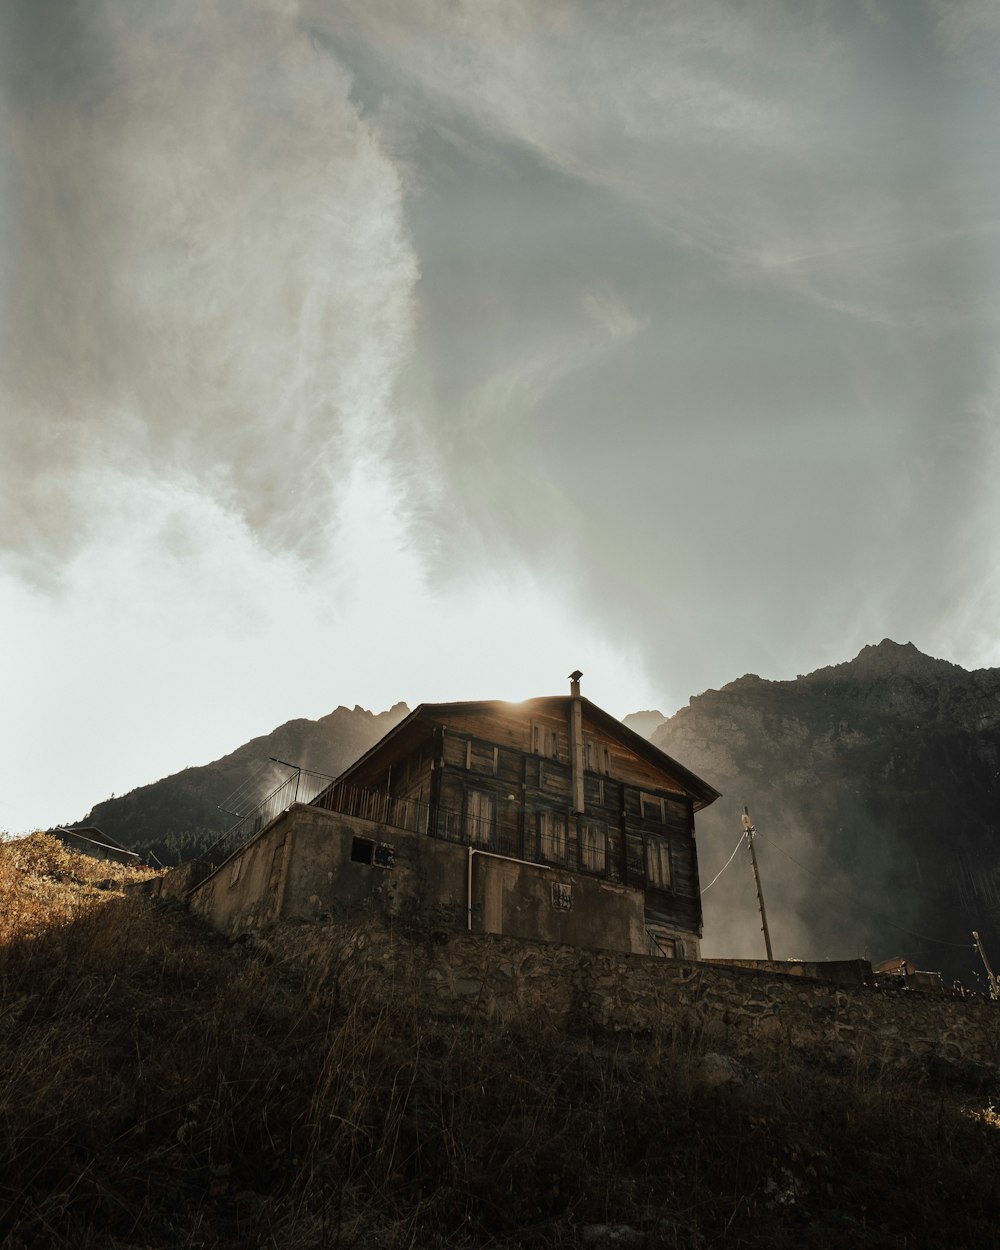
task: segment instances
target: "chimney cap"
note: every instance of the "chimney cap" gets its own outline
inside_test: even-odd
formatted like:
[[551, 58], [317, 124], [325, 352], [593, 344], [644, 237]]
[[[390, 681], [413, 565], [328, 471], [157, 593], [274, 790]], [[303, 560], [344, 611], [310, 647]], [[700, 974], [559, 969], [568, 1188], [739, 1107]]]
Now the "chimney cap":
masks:
[[569, 680], [574, 682], [578, 682], [583, 675], [582, 671], [576, 670], [569, 675]]

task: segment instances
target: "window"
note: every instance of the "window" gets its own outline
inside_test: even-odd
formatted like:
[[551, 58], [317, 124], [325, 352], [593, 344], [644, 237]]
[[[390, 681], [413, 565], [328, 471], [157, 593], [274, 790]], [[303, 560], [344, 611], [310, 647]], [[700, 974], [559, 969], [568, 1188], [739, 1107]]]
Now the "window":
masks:
[[562, 812], [551, 810], [545, 810], [538, 813], [541, 858], [547, 861], [565, 863], [566, 853], [566, 815]]
[[584, 797], [586, 801], [586, 810], [591, 812], [595, 808], [615, 808], [616, 786], [603, 778], [587, 775], [584, 779]]
[[671, 871], [670, 846], [666, 841], [651, 838], [646, 840], [645, 847], [646, 871], [647, 884], [651, 887], [663, 890], [669, 889], [671, 885]]
[[374, 840], [362, 837], [353, 837], [350, 858], [352, 862], [387, 868], [393, 867], [394, 848], [388, 844], [375, 842]]
[[559, 742], [560, 736], [558, 730], [539, 722], [533, 722], [531, 728], [531, 749], [533, 753], [550, 758], [558, 758], [559, 752]]
[[498, 772], [499, 748], [494, 745], [473, 739], [469, 739], [466, 744], [466, 754], [465, 767], [470, 770], [490, 775], [496, 776]]
[[668, 958], [674, 958], [683, 957], [683, 947], [677, 940], [667, 934], [662, 930], [654, 928], [646, 930], [649, 943], [649, 953], [655, 957]]
[[608, 747], [591, 739], [585, 739], [585, 768], [590, 771], [606, 774], [610, 774], [610, 755]]
[[652, 820], [658, 823], [664, 823], [663, 801], [659, 796], [647, 793], [641, 791], [640, 798], [641, 815], [645, 819]]
[[606, 867], [607, 830], [603, 822], [585, 820], [581, 831], [580, 854], [581, 867], [586, 871], [604, 874]]
[[466, 837], [470, 845], [488, 847], [491, 842], [494, 813], [494, 800], [492, 795], [481, 791], [469, 790], [466, 797]]

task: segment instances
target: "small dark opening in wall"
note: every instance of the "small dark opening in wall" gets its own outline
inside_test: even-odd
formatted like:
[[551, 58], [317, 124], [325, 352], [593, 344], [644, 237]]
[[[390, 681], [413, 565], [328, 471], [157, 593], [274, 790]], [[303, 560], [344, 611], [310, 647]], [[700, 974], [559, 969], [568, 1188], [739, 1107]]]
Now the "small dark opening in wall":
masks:
[[370, 839], [355, 836], [352, 840], [351, 854], [350, 858], [352, 862], [366, 864], [389, 869], [393, 866], [395, 850], [391, 844], [377, 843]]
[[572, 885], [569, 883], [552, 882], [551, 887], [551, 904], [554, 909], [564, 911], [568, 911], [572, 909]]
[[352, 862], [368, 864], [372, 864], [374, 859], [375, 845], [374, 841], [366, 838], [354, 837], [352, 841], [351, 855], [350, 857]]

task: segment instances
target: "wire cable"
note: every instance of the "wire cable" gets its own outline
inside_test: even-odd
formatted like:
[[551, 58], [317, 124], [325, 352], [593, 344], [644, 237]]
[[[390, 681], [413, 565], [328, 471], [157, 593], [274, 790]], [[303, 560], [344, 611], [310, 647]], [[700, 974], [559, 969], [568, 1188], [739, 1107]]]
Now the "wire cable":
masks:
[[846, 899], [864, 908], [890, 927], [919, 940], [956, 949], [973, 950], [977, 949], [974, 944], [957, 943], [931, 937], [916, 932], [890, 921], [876, 908], [862, 899], [847, 893], [831, 882], [824, 880], [804, 866], [773, 839], [757, 831], [755, 836], [762, 838], [787, 858], [808, 876], [836, 892]]
[[701, 890], [701, 896], [704, 896], [711, 887], [716, 883], [732, 862], [740, 848], [743, 841], [742, 834], [731, 855], [724, 866], [716, 875], [710, 883]]

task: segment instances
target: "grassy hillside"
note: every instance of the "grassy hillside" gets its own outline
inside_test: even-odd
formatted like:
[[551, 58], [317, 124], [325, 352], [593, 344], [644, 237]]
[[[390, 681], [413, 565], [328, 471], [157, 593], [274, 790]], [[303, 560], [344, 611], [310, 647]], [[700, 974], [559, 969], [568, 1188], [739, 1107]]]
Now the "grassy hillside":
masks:
[[[0, 1244], [4, 1250], [206, 1248], [601, 1247], [983, 1247], [1000, 1246], [995, 1178], [1000, 1168], [1000, 1126], [983, 1073], [932, 1081], [926, 1073], [816, 1070], [789, 1052], [707, 1059], [698, 1036], [603, 1037], [546, 1032], [529, 1019], [501, 1029], [482, 1021], [431, 1016], [404, 982], [365, 976], [344, 945], [331, 945], [322, 959], [302, 958], [293, 934], [264, 948], [231, 948], [178, 907], [121, 891], [139, 873], [73, 857], [44, 835], [0, 846], [0, 1112]], [[719, 1071], [741, 1074], [719, 1086]]]

